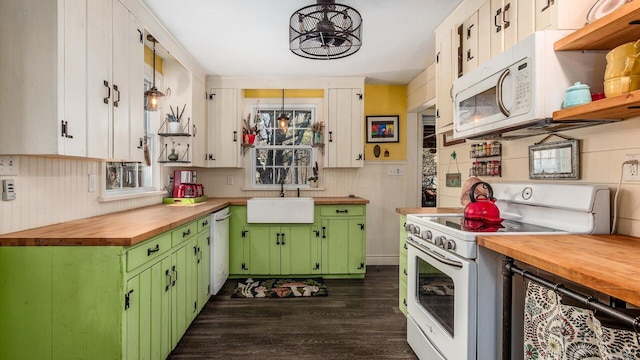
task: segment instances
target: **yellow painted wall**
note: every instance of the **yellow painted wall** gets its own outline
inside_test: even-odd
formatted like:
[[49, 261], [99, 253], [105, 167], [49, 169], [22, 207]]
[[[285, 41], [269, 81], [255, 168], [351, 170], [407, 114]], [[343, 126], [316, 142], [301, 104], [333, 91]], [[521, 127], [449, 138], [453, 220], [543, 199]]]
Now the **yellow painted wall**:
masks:
[[[144, 50], [144, 62], [150, 66], [153, 66], [153, 50], [145, 45]], [[163, 60], [160, 56], [156, 55], [156, 71], [161, 74], [163, 73]]]
[[[407, 89], [406, 85], [365, 85], [364, 108], [364, 113], [365, 117], [361, 120], [365, 122], [365, 132], [363, 135], [366, 142], [366, 116], [387, 115], [399, 115], [399, 143], [366, 143], [365, 149], [365, 160], [406, 160], [406, 127], [407, 121], [406, 117], [407, 99]], [[375, 145], [380, 145], [381, 149], [380, 155], [377, 159], [374, 154], [374, 149]], [[389, 157], [384, 156], [385, 150], [389, 150]]]

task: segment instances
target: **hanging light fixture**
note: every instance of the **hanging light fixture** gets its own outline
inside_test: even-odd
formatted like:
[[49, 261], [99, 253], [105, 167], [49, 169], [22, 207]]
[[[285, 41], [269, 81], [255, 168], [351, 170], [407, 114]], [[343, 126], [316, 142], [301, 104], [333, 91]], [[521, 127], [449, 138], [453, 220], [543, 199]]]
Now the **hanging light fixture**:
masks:
[[286, 133], [288, 127], [288, 123], [289, 119], [286, 115], [284, 109], [284, 105], [285, 91], [283, 88], [282, 93], [282, 105], [281, 112], [278, 118], [278, 125], [281, 130]]
[[145, 100], [145, 110], [152, 111], [158, 111], [160, 103], [160, 98], [165, 96], [162, 92], [158, 91], [155, 84], [156, 64], [156, 45], [157, 41], [151, 34], [147, 35], [147, 40], [153, 43], [153, 81], [151, 89], [144, 92]]
[[353, 54], [360, 49], [362, 42], [361, 34], [362, 28], [362, 18], [359, 12], [353, 8], [342, 4], [335, 4], [335, 0], [317, 0], [317, 4], [304, 7], [294, 12], [290, 19], [290, 50], [297, 55], [305, 58], [326, 60], [342, 58]]

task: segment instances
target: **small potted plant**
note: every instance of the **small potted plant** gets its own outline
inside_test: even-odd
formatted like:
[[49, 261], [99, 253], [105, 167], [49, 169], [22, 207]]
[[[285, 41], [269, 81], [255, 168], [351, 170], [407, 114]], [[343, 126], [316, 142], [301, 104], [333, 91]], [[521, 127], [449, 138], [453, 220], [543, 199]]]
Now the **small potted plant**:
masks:
[[242, 119], [244, 124], [243, 129], [243, 143], [246, 144], [251, 145], [254, 143], [255, 139], [255, 135], [257, 131], [257, 125], [251, 126], [250, 124], [251, 114], [248, 114], [247, 118], [246, 119]]
[[318, 163], [316, 162], [314, 167], [312, 168], [313, 176], [309, 177], [307, 180], [312, 188], [317, 188], [318, 186], [318, 182], [319, 178], [318, 171], [319, 173]]
[[323, 121], [318, 121], [314, 123], [313, 123], [311, 127], [311, 129], [314, 133], [314, 137], [313, 142], [317, 144], [319, 144], [323, 142], [323, 138], [324, 128], [325, 126]]
[[186, 103], [180, 113], [179, 108], [177, 105], [176, 107], [175, 113], [173, 107], [170, 106], [171, 114], [167, 113], [166, 120], [166, 121], [168, 125], [168, 129], [169, 133], [179, 133], [181, 129], [180, 128], [180, 122], [186, 108]]

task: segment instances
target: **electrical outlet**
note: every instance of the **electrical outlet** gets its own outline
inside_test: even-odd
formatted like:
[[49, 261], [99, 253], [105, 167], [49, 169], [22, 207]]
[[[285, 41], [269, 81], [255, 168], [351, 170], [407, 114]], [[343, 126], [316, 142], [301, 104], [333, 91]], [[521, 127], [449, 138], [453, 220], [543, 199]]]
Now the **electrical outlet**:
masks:
[[391, 176], [403, 176], [404, 174], [404, 167], [399, 167], [401, 166], [393, 167], [393, 166], [388, 168], [388, 175]]
[[234, 183], [234, 177], [232, 176], [227, 176], [227, 185], [233, 185]]
[[640, 181], [640, 174], [639, 170], [640, 166], [640, 154], [626, 154], [625, 157], [625, 162], [635, 160], [635, 163], [628, 164], [624, 164], [623, 180], [629, 182], [633, 182]]
[[7, 180], [2, 180], [2, 200], [4, 201], [15, 200], [16, 198], [15, 184], [13, 179], [5, 179]]
[[89, 174], [88, 177], [88, 191], [91, 192], [95, 192], [96, 190], [96, 174]]
[[8, 156], [0, 156], [0, 176], [5, 175], [18, 175], [18, 170], [17, 157], [15, 156], [10, 156], [6, 155]]

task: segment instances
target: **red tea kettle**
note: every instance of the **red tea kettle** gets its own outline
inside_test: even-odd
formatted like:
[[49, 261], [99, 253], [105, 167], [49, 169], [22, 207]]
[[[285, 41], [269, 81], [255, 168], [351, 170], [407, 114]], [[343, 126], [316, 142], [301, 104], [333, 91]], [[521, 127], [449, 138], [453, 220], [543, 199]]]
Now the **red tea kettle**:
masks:
[[[500, 211], [495, 204], [496, 199], [493, 196], [493, 190], [489, 183], [483, 182], [477, 182], [470, 187], [469, 195], [470, 203], [467, 204], [464, 210], [464, 217], [470, 219], [477, 219], [489, 223], [499, 223], [503, 220], [500, 216]], [[477, 186], [482, 184], [488, 192], [488, 195], [480, 194], [476, 197], [475, 192]]]

